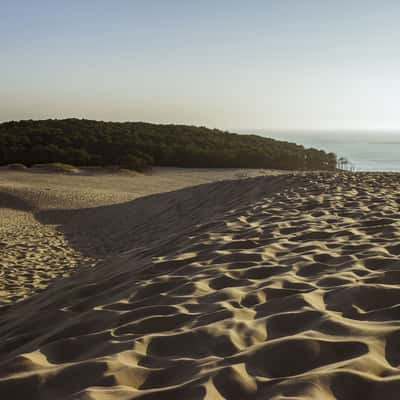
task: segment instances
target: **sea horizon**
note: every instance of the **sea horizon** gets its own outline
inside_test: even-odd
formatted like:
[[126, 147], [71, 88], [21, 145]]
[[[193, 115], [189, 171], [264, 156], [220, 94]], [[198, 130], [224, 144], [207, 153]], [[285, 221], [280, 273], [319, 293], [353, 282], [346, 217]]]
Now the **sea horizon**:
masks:
[[292, 130], [248, 129], [236, 131], [242, 134], [254, 134], [278, 140], [293, 142], [306, 147], [311, 147], [326, 151], [335, 153], [338, 157], [345, 157], [354, 171], [377, 172], [400, 172], [400, 131], [390, 130], [385, 131], [353, 130]]

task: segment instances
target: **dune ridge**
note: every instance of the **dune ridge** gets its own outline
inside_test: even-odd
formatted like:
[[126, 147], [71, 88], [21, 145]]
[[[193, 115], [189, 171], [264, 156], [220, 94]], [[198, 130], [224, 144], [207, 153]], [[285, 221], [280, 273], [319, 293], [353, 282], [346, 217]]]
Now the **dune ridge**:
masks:
[[81, 223], [86, 231], [75, 246], [92, 236], [93, 244], [78, 251], [90, 261], [92, 252], [105, 247], [104, 258], [94, 267], [56, 281], [44, 291], [5, 309], [0, 318], [0, 397], [39, 399], [294, 399], [397, 399], [400, 388], [400, 324], [398, 311], [400, 302], [400, 190], [400, 175], [371, 173], [314, 173], [256, 178], [203, 185], [117, 205], [73, 210], [40, 210], [36, 217], [45, 225], [55, 221], [67, 240]]
[[[179, 216], [179, 222], [187, 207], [183, 203], [188, 201], [193, 194], [190, 190], [186, 197], [169, 195], [168, 192], [195, 185], [204, 184], [222, 180], [237, 180], [239, 176], [280, 175], [281, 171], [222, 169], [218, 170], [206, 169], [156, 168], [151, 174], [139, 174], [134, 176], [88, 168], [75, 176], [43, 172], [15, 171], [0, 169], [0, 306], [18, 301], [46, 288], [48, 284], [61, 277], [69, 275], [84, 268], [91, 267], [106, 257], [137, 246], [140, 238], [149, 240], [149, 233], [147, 229], [149, 218], [156, 221], [165, 211], [167, 218], [173, 218], [170, 208], [176, 207], [175, 216]], [[139, 236], [137, 226], [139, 221], [145, 225]], [[166, 193], [162, 198], [150, 196], [161, 193]], [[168, 227], [170, 221], [163, 221]], [[191, 208], [197, 208], [195, 202]], [[137, 198], [136, 204], [131, 202]]]

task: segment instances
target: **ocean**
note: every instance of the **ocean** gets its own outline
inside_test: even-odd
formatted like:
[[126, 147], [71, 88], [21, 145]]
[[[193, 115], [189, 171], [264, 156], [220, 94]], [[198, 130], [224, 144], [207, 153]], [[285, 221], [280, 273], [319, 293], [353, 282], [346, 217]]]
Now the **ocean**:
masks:
[[[273, 132], [269, 131], [253, 130], [252, 133], [280, 140], [289, 141], [304, 145], [306, 147], [312, 147], [330, 152], [334, 152], [339, 157], [345, 157], [351, 164], [355, 171], [385, 171], [400, 172], [400, 132], [387, 132], [383, 133], [367, 132], [318, 132], [314, 131], [310, 133], [300, 132]], [[250, 131], [245, 132], [250, 134]]]

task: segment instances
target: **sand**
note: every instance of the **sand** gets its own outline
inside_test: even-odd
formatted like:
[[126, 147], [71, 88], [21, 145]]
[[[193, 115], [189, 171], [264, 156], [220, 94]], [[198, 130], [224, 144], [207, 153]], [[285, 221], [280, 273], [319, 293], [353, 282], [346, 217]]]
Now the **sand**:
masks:
[[[133, 223], [138, 219], [125, 218], [125, 212], [129, 212], [131, 206], [128, 201], [144, 196], [143, 204], [146, 214], [149, 195], [168, 192], [190, 186], [223, 180], [242, 179], [249, 176], [278, 175], [283, 172], [266, 170], [156, 168], [147, 174], [131, 173], [108, 173], [98, 169], [83, 169], [80, 174], [69, 174], [47, 173], [40, 169], [20, 171], [10, 170], [3, 167], [0, 171], [0, 306], [20, 300], [47, 287], [56, 278], [69, 275], [82, 268], [91, 267], [108, 256], [130, 249], [132, 236], [136, 236]], [[111, 205], [127, 203], [117, 209]], [[158, 200], [154, 206], [159, 208]], [[115, 236], [119, 237], [117, 242]]]
[[[377, 173], [311, 173], [280, 175], [218, 181], [190, 187], [182, 182], [144, 197], [127, 185], [107, 192], [107, 186], [73, 185], [49, 183], [50, 194], [43, 192], [39, 183], [28, 186], [25, 178], [1, 177], [2, 213], [14, 213], [18, 217], [2, 235], [2, 242], [9, 236], [16, 243], [13, 255], [3, 262], [3, 271], [13, 270], [4, 296], [8, 304], [0, 310], [0, 399], [175, 399], [398, 399], [400, 390], [400, 259], [400, 175]], [[35, 248], [59, 268], [58, 279], [39, 280], [47, 289], [35, 294], [25, 291], [27, 298], [20, 301], [19, 288], [27, 285], [45, 259], [35, 253]], [[35, 243], [29, 232], [36, 225], [42, 234]], [[76, 272], [67, 278], [59, 276], [68, 272], [70, 259]], [[19, 269], [31, 270], [22, 281], [17, 279]], [[25, 267], [12, 266], [12, 259], [18, 256]], [[47, 275], [53, 269], [42, 266], [41, 274]], [[103, 200], [97, 199], [96, 190], [104, 194]], [[26, 234], [21, 239], [12, 229]], [[30, 247], [31, 257], [22, 257]], [[59, 251], [71, 252], [57, 258]], [[64, 268], [61, 259], [68, 261]]]

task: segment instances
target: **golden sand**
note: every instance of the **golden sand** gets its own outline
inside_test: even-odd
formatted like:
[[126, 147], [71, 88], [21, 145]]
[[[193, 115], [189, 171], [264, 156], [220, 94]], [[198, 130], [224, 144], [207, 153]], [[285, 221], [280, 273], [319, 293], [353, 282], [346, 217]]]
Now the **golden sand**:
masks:
[[[3, 227], [2, 242], [9, 236], [25, 250], [15, 245], [13, 255], [2, 254], [2, 272], [8, 281], [3, 290], [5, 301], [14, 301], [0, 310], [0, 399], [158, 399], [162, 400], [277, 399], [398, 399], [400, 391], [400, 259], [400, 175], [379, 173], [335, 174], [308, 174], [269, 176], [214, 182], [182, 189], [166, 185], [170, 191], [140, 198], [128, 184], [121, 191], [98, 187], [105, 197], [104, 203], [88, 204], [96, 188], [75, 186], [68, 189], [49, 184], [51, 194], [41, 194], [39, 183], [33, 188], [9, 175], [8, 184], [2, 175], [3, 212], [19, 214], [15, 226]], [[49, 288], [34, 295], [26, 288], [39, 283], [45, 286], [51, 281]], [[76, 273], [64, 278], [42, 277], [52, 273], [54, 267], [56, 277], [75, 269]], [[32, 229], [42, 232], [36, 241], [28, 235]], [[21, 259], [21, 266], [11, 264], [12, 257]], [[26, 294], [28, 299], [15, 302]]]

